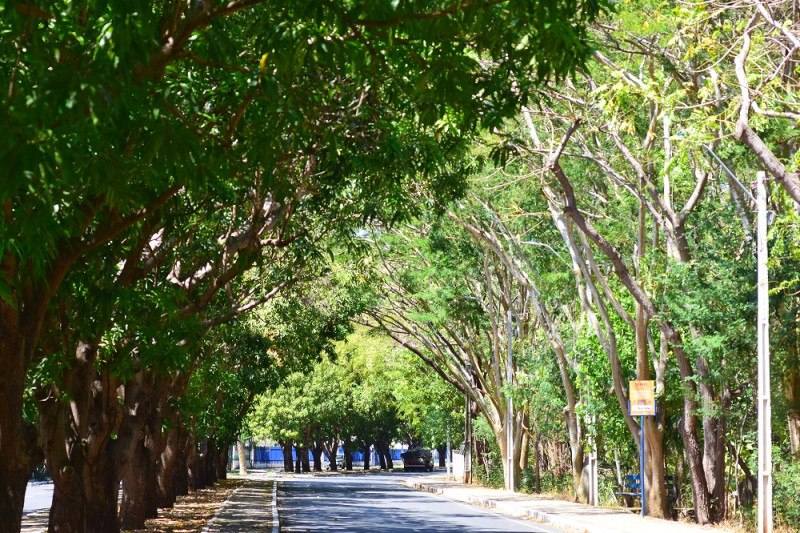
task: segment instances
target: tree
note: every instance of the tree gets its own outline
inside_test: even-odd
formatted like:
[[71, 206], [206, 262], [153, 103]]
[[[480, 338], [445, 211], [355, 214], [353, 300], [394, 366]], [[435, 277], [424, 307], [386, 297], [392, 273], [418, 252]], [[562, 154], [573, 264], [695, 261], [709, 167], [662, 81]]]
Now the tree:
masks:
[[[327, 212], [328, 219], [400, 217], [409, 205], [404, 194], [422, 180], [444, 197], [458, 190], [460, 168], [443, 166], [442, 160], [457, 153], [478, 126], [494, 126], [527, 94], [528, 87], [514, 86], [508, 72], [535, 71], [539, 80], [574, 69], [587, 54], [584, 27], [606, 5], [602, 2], [540, 2], [452, 6], [335, 4], [324, 6], [314, 2], [242, 2], [78, 7], [54, 0], [38, 5], [0, 7], [4, 22], [2, 63], [4, 91], [0, 203], [3, 207], [0, 294], [0, 362], [7, 372], [0, 384], [0, 443], [2, 492], [13, 495], [0, 509], [0, 521], [18, 529], [26, 479], [38, 458], [35, 432], [22, 419], [25, 374], [41, 357], [42, 336], [52, 300], [67, 276], [89, 252], [100, 250], [138, 224], [145, 222], [178, 193], [190, 195], [235, 181], [252, 196], [283, 204], [273, 218], [281, 222], [289, 212], [322, 214], [326, 207], [344, 206]], [[296, 203], [282, 203], [288, 190]], [[106, 258], [115, 266], [123, 257]], [[355, 195], [360, 202], [340, 202]]]

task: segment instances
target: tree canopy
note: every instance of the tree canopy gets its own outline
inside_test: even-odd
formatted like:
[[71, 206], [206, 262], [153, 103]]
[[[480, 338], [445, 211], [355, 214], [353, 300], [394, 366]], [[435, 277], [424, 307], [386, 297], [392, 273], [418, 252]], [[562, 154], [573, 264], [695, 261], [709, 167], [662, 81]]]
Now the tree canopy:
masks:
[[[479, 430], [474, 448], [483, 480], [494, 481], [507, 453], [506, 428], [513, 427], [515, 480], [531, 490], [562, 483], [585, 501], [591, 455], [616, 474], [602, 480], [611, 495], [624, 469], [633, 469], [641, 431], [647, 434], [648, 507], [654, 516], [669, 516], [678, 501], [702, 524], [752, 516], [755, 462], [755, 219], [751, 183], [761, 169], [769, 176], [771, 308], [776, 495], [796, 490], [800, 432], [800, 351], [797, 332], [798, 104], [798, 13], [794, 2], [518, 1], [211, 0], [93, 4], [46, 0], [0, 5], [0, 118], [0, 493], [0, 523], [19, 529], [25, 483], [45, 456], [57, 487], [49, 526], [101, 532], [138, 527], [179, 494], [223, 476], [228, 445], [237, 439], [252, 404], [251, 429], [319, 454], [374, 446], [384, 458], [395, 439], [439, 447], [449, 435], [459, 442], [462, 394], [470, 398]], [[658, 415], [639, 421], [627, 413], [629, 379], [655, 380]], [[778, 520], [791, 525], [799, 512], [790, 497], [775, 503]], [[663, 476], [675, 474], [679, 491], [670, 495]]]

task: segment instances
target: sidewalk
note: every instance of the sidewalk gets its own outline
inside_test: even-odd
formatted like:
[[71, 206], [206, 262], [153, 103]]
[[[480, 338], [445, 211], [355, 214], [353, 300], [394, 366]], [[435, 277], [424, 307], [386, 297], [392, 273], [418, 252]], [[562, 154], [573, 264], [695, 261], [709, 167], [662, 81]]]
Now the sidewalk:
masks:
[[[211, 517], [213, 511], [196, 513], [188, 521], [185, 517], [169, 518], [172, 522], [166, 526], [170, 532], [176, 523], [181, 526], [180, 530], [198, 533], [237, 533], [241, 532], [266, 533], [278, 533], [276, 497], [277, 481], [263, 472], [254, 472], [252, 476], [245, 478], [244, 483], [233, 491], [223, 502], [217, 500], [218, 507], [215, 515]], [[43, 510], [23, 516], [21, 533], [43, 533], [47, 531], [49, 510]], [[185, 505], [205, 508], [215, 504], [193, 502]], [[149, 528], [161, 531], [160, 526], [150, 524]], [[1, 524], [0, 531], [4, 531]]]
[[49, 510], [43, 510], [23, 516], [22, 520], [20, 533], [43, 533], [47, 531], [49, 519]]
[[[215, 516], [202, 531], [202, 533], [236, 533], [240, 532], [265, 533], [277, 533], [279, 529], [277, 522], [277, 512], [275, 496], [277, 485], [276, 480], [254, 479], [247, 479], [243, 485], [234, 491], [228, 499], [224, 502]], [[276, 519], [273, 524], [273, 515]]]
[[443, 476], [436, 475], [409, 479], [405, 482], [408, 486], [440, 495], [446, 498], [471, 504], [484, 506], [512, 516], [530, 518], [543, 523], [588, 533], [672, 533], [727, 533], [725, 529], [651, 518], [644, 518], [639, 515], [624, 511], [592, 506], [560, 500], [548, 499], [525, 494], [508, 493], [502, 490], [466, 485], [448, 480]]

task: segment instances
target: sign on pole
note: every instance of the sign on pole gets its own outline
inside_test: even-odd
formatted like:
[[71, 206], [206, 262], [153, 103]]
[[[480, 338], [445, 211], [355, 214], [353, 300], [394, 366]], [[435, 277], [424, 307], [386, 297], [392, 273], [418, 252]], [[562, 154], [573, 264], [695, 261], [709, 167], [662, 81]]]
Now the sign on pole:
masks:
[[629, 414], [632, 416], [640, 416], [640, 479], [641, 515], [646, 517], [646, 501], [645, 458], [645, 445], [646, 447], [645, 430], [646, 432], [644, 416], [656, 416], [655, 389], [655, 382], [652, 380], [633, 380], [629, 382]]
[[652, 380], [634, 380], [629, 382], [630, 416], [655, 416], [656, 412], [655, 395], [655, 382]]

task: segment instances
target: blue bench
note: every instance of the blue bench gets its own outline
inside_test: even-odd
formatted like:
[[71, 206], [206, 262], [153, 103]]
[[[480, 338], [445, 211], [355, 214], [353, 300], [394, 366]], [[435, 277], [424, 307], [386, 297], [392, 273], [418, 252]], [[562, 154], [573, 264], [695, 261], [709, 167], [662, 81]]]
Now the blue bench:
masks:
[[[641, 491], [640, 474], [629, 474], [625, 476], [625, 490], [615, 493], [619, 496], [625, 496], [641, 498]], [[675, 490], [675, 477], [672, 475], [665, 475], [664, 478], [667, 492], [671, 500], [674, 500]]]

